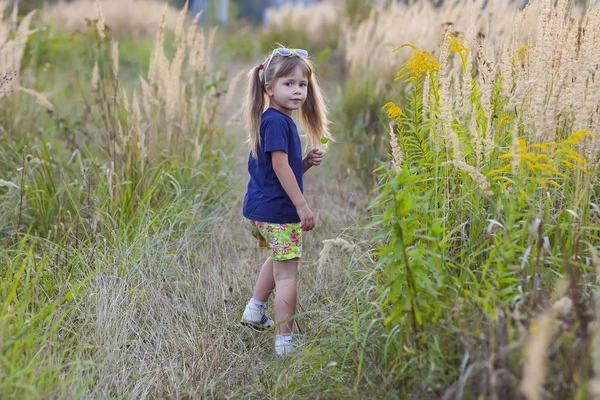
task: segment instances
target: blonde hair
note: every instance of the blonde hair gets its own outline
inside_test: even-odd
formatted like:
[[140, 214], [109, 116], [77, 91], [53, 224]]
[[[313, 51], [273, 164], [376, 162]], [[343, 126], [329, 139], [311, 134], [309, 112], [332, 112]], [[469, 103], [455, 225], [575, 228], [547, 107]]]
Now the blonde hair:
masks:
[[[322, 137], [328, 140], [333, 139], [329, 131], [327, 115], [327, 108], [315, 74], [312, 62], [306, 57], [300, 57], [296, 55], [288, 56], [282, 56], [276, 53], [268, 66], [269, 70], [265, 70], [259, 65], [251, 69], [248, 74], [249, 79], [245, 107], [246, 127], [248, 131], [248, 143], [253, 157], [256, 158], [260, 141], [260, 127], [262, 116], [268, 105], [264, 79], [265, 75], [269, 78], [269, 83], [291, 75], [295, 68], [299, 68], [308, 81], [306, 100], [298, 111], [300, 123], [305, 132], [311, 147], [327, 150], [327, 145], [321, 142]], [[265, 59], [263, 64], [266, 69], [270, 56]]]

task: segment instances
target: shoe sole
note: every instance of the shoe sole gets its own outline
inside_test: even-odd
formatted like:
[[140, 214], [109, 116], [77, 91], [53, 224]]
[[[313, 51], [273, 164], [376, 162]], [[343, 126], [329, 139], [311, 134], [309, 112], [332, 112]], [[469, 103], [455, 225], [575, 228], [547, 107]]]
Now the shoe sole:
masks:
[[261, 332], [262, 332], [267, 329], [270, 329], [270, 327], [265, 327], [264, 325], [260, 324], [258, 324], [247, 321], [242, 320], [240, 323], [245, 326], [249, 327], [256, 331]]

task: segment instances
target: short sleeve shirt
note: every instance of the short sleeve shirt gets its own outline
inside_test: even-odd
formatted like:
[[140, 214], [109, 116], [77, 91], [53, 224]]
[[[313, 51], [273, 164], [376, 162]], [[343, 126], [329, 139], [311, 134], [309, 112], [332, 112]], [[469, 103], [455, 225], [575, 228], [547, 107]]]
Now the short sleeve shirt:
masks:
[[268, 108], [263, 114], [260, 127], [260, 139], [256, 159], [250, 154], [248, 162], [248, 169], [250, 176], [243, 205], [243, 214], [246, 218], [257, 221], [283, 224], [300, 222], [295, 206], [281, 185], [274, 171], [271, 155], [275, 151], [284, 151], [288, 156], [288, 162], [296, 178], [299, 188], [303, 191], [302, 147], [295, 123], [291, 117], [273, 108]]

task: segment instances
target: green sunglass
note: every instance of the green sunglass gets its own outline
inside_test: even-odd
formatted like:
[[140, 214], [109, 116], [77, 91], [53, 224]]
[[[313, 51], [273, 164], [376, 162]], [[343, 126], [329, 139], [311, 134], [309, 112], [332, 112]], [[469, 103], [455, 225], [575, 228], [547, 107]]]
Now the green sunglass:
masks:
[[302, 49], [277, 48], [275, 49], [274, 49], [267, 63], [265, 70], [265, 82], [267, 82], [266, 76], [266, 72], [267, 72], [274, 55], [277, 54], [282, 56], [287, 57], [294, 55], [294, 54], [300, 57], [307, 57], [308, 53], [306, 50]]

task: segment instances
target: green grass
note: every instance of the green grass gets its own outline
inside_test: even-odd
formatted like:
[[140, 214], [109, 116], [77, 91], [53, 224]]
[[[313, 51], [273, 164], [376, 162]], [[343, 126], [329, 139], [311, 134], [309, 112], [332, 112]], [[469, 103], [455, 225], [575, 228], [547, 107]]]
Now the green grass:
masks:
[[78, 335], [72, 320], [73, 300], [79, 293], [87, 274], [81, 255], [59, 246], [26, 235], [11, 246], [5, 246], [1, 254], [2, 262], [0, 292], [2, 300], [0, 311], [2, 316], [0, 323], [0, 360], [2, 364], [0, 375], [2, 391], [8, 398], [23, 399], [44, 397], [65, 398], [81, 394], [85, 386], [83, 382], [72, 382], [72, 378], [85, 362], [80, 359], [81, 351], [78, 345]]

